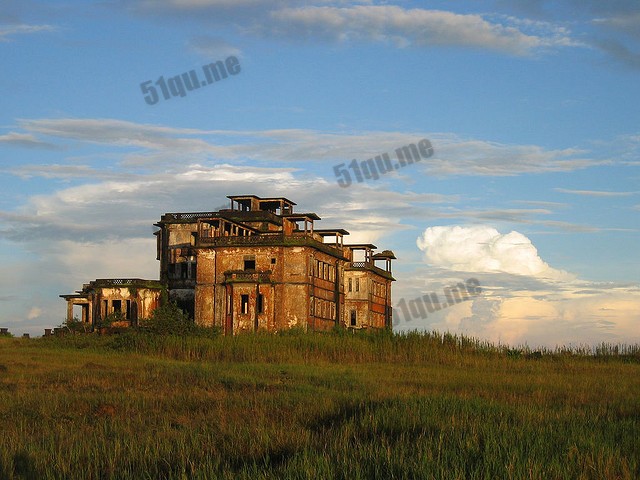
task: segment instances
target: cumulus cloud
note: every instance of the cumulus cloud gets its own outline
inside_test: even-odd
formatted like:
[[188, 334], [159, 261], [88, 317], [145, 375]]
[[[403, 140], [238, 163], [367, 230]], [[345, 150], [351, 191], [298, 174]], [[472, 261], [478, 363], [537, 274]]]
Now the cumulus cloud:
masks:
[[534, 277], [540, 279], [552, 281], [568, 280], [574, 277], [564, 271], [553, 269], [539, 257], [537, 250], [530, 240], [524, 235], [515, 231], [503, 235], [494, 228], [486, 226], [437, 226], [427, 228], [417, 240], [418, 248], [425, 252], [426, 261], [434, 265], [460, 271], [479, 273], [501, 272]]
[[38, 318], [42, 315], [42, 309], [36, 306], [33, 306], [29, 311], [27, 315], [27, 319], [32, 320]]
[[464, 334], [486, 339], [493, 342], [514, 345], [527, 344], [534, 348], [540, 346], [552, 348], [564, 345], [570, 346], [597, 345], [603, 342], [630, 344], [640, 342], [637, 325], [640, 320], [640, 295], [629, 291], [619, 293], [602, 291], [596, 294], [580, 296], [570, 294], [552, 297], [537, 297], [533, 295], [514, 298], [505, 298], [498, 295], [485, 296], [444, 311], [442, 318], [436, 319], [430, 324], [433, 328]]

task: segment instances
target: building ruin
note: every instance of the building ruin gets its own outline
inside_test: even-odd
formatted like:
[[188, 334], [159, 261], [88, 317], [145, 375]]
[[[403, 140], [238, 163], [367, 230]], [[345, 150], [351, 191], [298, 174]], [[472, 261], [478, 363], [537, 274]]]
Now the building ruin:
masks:
[[61, 295], [68, 303], [67, 318], [73, 318], [73, 305], [82, 305], [82, 321], [94, 326], [98, 320], [116, 311], [131, 325], [148, 316], [161, 301], [162, 291], [200, 326], [220, 328], [225, 334], [256, 331], [276, 331], [297, 328], [307, 331], [328, 330], [338, 326], [357, 329], [392, 327], [391, 284], [394, 280], [390, 261], [396, 258], [389, 249], [378, 253], [374, 244], [346, 244], [343, 239], [350, 233], [343, 229], [317, 229], [314, 224], [321, 218], [314, 213], [294, 213], [295, 203], [283, 197], [263, 198], [253, 195], [229, 196], [229, 208], [211, 212], [165, 213], [156, 225], [157, 257], [160, 263], [160, 280], [123, 279], [95, 280], [73, 295]]

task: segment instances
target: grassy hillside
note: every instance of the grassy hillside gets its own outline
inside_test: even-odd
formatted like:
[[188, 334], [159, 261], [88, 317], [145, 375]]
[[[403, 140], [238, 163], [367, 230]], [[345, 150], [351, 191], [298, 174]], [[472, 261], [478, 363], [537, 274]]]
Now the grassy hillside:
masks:
[[640, 351], [637, 347], [622, 349], [604, 346], [594, 356], [564, 350], [542, 354], [496, 347], [468, 339], [446, 335], [250, 335], [231, 338], [189, 338], [123, 334], [114, 336], [76, 336], [27, 340], [0, 337], [0, 478], [156, 479], [161, 478], [314, 478], [360, 479], [373, 478], [483, 478], [635, 479], [640, 477]]

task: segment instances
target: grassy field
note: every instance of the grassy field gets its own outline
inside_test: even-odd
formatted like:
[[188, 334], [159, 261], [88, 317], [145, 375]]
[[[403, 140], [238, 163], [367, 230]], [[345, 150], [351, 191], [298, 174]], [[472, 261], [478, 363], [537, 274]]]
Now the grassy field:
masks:
[[564, 350], [540, 354], [494, 346], [464, 338], [438, 334], [378, 335], [325, 334], [251, 335], [229, 338], [189, 338], [123, 334], [111, 336], [78, 335], [61, 338], [23, 339], [0, 338], [0, 478], [66, 479], [257, 478], [361, 479], [379, 478], [498, 479], [640, 479], [640, 348], [604, 346], [592, 355]]

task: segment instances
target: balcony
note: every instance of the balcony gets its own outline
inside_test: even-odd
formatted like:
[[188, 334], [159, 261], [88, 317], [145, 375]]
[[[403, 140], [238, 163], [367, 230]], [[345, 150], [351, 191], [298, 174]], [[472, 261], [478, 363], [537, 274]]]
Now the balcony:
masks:
[[271, 275], [272, 271], [268, 270], [263, 272], [247, 270], [232, 270], [224, 272], [225, 279], [225, 283], [271, 283]]

